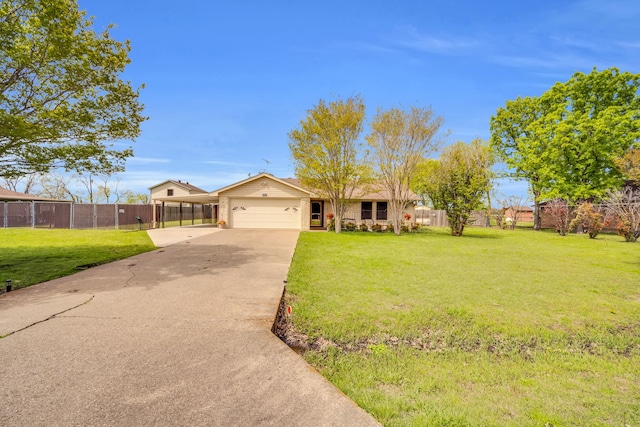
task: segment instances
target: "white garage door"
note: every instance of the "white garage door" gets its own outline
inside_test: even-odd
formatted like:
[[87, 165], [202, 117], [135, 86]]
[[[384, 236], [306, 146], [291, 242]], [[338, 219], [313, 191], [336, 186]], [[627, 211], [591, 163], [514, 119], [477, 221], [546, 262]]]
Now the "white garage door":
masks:
[[301, 229], [301, 212], [300, 199], [274, 199], [266, 198], [264, 199], [230, 199], [230, 206], [231, 217], [230, 228], [288, 228]]

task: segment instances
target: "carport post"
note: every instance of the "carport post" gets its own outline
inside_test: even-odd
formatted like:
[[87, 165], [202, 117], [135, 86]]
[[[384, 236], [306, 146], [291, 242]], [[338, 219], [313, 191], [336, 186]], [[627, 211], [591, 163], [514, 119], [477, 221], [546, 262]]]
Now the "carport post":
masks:
[[162, 227], [160, 228], [165, 228], [165, 203], [166, 202], [162, 201], [161, 212], [161, 221]]
[[193, 225], [195, 224], [194, 220], [195, 221], [194, 217], [195, 215], [194, 205], [192, 202], [191, 207], [192, 224]]
[[180, 202], [179, 207], [179, 224], [180, 228], [182, 226], [183, 216], [183, 204], [184, 203]]

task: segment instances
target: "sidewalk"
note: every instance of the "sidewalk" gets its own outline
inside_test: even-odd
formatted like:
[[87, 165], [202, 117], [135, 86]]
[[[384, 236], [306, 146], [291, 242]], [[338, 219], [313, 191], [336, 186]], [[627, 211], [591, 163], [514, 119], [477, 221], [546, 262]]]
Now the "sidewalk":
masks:
[[187, 240], [158, 250], [3, 295], [0, 299], [0, 334], [15, 333], [0, 339], [1, 381], [0, 426], [100, 425], [327, 426], [358, 426], [379, 425], [270, 332], [298, 234], [291, 230], [225, 230], [196, 237], [189, 226]]

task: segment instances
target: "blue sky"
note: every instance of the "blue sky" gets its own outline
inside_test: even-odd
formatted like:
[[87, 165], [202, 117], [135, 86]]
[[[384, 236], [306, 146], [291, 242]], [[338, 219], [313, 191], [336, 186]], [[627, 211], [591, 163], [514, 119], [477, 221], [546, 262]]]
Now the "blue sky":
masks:
[[[96, 31], [113, 22], [112, 37], [132, 41], [131, 63], [123, 76], [136, 86], [145, 83], [141, 98], [150, 119], [143, 124], [141, 136], [132, 144], [135, 154], [121, 175], [120, 187], [138, 192], [167, 179], [181, 179], [210, 191], [264, 170], [280, 177], [294, 176], [287, 135], [320, 99], [329, 100], [359, 94], [364, 98], [369, 120], [378, 108], [431, 106], [435, 113], [445, 118], [444, 129], [452, 131], [448, 142], [489, 137], [489, 119], [506, 101], [520, 96], [538, 96], [558, 81], [567, 81], [574, 72], [617, 67], [623, 71], [640, 72], [640, 3], [636, 0], [538, 1], [461, 1], [431, 2], [398, 0], [390, 1], [217, 1], [117, 0], [101, 1], [79, 0], [80, 7], [95, 18]], [[523, 193], [525, 185], [503, 182], [498, 191], [505, 195]]]

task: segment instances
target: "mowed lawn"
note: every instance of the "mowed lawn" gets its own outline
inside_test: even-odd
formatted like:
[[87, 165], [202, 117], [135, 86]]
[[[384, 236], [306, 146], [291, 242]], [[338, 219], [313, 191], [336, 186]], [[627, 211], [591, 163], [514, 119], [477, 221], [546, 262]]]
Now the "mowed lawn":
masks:
[[591, 241], [586, 235], [559, 236], [554, 233], [473, 228], [462, 237], [451, 237], [446, 229], [434, 229], [418, 234], [395, 235], [371, 233], [301, 233], [288, 279], [287, 300], [293, 309], [291, 319], [297, 331], [307, 335], [314, 348], [305, 352], [303, 356], [325, 376], [385, 426], [640, 426], [640, 243], [626, 243], [618, 236], [607, 235]]
[[6, 280], [11, 279], [14, 289], [31, 285], [74, 273], [81, 269], [129, 257], [155, 248], [147, 233], [142, 231], [45, 229], [16, 228], [0, 229], [0, 278], [2, 286]]

